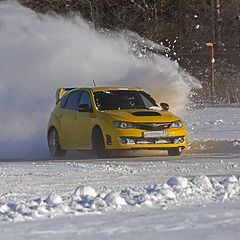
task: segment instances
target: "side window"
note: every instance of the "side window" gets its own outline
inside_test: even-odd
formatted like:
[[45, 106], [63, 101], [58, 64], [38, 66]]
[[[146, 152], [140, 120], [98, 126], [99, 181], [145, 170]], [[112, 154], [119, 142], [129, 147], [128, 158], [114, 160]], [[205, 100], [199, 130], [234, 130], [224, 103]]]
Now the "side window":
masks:
[[92, 105], [90, 96], [88, 92], [84, 91], [82, 91], [82, 94], [80, 100], [79, 105], [86, 104], [89, 106], [89, 109], [92, 109]]
[[68, 94], [62, 98], [60, 105], [61, 108], [65, 108], [66, 101], [68, 100], [69, 94]]
[[146, 108], [149, 108], [153, 106], [158, 106], [154, 99], [149, 95], [145, 94], [147, 93], [142, 94], [144, 93], [140, 93], [142, 100]]
[[65, 107], [66, 109], [77, 110], [79, 100], [80, 96], [80, 93], [82, 92], [78, 91], [74, 91], [76, 92], [72, 92], [67, 101]]

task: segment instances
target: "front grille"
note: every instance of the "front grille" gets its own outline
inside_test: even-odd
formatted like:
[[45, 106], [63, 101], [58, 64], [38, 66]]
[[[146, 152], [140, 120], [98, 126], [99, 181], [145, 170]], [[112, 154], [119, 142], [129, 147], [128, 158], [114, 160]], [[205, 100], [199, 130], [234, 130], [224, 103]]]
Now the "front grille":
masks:
[[185, 136], [179, 136], [175, 137], [171, 137], [157, 138], [152, 138], [134, 137], [120, 137], [119, 139], [119, 143], [122, 145], [131, 145], [152, 144], [183, 144], [185, 140]]
[[172, 123], [168, 123], [164, 122], [166, 123], [162, 122], [164, 123], [133, 123], [134, 128], [143, 130], [152, 131], [159, 131], [170, 128], [171, 124]]

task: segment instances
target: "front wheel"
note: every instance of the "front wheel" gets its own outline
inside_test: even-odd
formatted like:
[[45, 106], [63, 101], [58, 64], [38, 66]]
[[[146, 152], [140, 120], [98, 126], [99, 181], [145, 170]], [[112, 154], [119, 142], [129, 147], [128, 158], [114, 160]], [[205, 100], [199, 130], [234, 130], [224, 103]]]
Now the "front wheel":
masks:
[[59, 142], [59, 138], [57, 130], [55, 128], [51, 128], [48, 135], [48, 145], [50, 152], [53, 157], [65, 157], [67, 152], [66, 150], [62, 150]]
[[111, 157], [111, 153], [110, 150], [105, 149], [105, 147], [103, 135], [101, 129], [98, 127], [94, 128], [92, 136], [92, 141], [93, 149], [96, 153], [99, 159], [100, 158], [109, 158]]
[[168, 155], [171, 156], [180, 156], [182, 152], [182, 148], [178, 147], [180, 148], [172, 148], [168, 150]]

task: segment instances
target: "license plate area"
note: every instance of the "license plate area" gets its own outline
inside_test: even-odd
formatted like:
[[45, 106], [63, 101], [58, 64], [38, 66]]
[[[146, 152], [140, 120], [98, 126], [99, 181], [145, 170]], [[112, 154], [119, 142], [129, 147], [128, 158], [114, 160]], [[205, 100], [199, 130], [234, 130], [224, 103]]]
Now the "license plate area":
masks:
[[167, 137], [168, 135], [168, 131], [151, 131], [147, 132], [143, 132], [143, 137], [146, 138], [154, 138]]

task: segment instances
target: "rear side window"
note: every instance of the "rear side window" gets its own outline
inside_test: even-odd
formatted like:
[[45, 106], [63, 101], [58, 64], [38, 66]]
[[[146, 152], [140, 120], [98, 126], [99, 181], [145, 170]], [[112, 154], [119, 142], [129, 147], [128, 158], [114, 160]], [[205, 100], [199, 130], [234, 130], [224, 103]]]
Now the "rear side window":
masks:
[[83, 104], [87, 104], [89, 107], [89, 109], [92, 109], [92, 105], [90, 96], [88, 92], [84, 91], [82, 91], [82, 93], [79, 105]]
[[73, 110], [77, 110], [78, 105], [81, 93], [80, 91], [74, 91], [76, 92], [72, 92], [67, 100], [67, 101], [64, 108]]
[[65, 108], [66, 101], [68, 100], [69, 94], [67, 94], [67, 95], [63, 97], [60, 104], [61, 108]]

